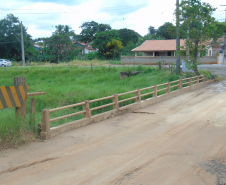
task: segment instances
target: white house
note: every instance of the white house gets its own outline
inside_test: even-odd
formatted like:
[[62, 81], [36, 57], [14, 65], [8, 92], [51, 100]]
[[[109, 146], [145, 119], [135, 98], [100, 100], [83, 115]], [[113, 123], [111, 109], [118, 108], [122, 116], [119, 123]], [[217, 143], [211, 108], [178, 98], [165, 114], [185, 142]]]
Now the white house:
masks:
[[219, 56], [220, 53], [223, 53], [222, 47], [224, 44], [224, 38], [222, 37], [223, 38], [218, 38], [216, 43], [213, 42], [213, 39], [208, 49], [207, 57], [208, 56]]
[[97, 49], [93, 49], [91, 45], [88, 45], [88, 46], [82, 49], [82, 54], [85, 55], [83, 54], [88, 54], [89, 52], [93, 52], [97, 51]]

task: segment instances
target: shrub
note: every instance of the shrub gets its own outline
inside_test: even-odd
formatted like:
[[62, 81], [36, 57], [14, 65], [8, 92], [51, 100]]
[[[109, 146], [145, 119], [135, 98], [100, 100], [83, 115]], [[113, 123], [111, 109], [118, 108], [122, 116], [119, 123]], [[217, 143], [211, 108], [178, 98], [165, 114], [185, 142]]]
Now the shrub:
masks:
[[167, 78], [169, 78], [169, 82], [178, 80], [180, 76], [181, 75], [171, 75]]
[[37, 66], [37, 63], [36, 62], [32, 62], [31, 61], [30, 66]]

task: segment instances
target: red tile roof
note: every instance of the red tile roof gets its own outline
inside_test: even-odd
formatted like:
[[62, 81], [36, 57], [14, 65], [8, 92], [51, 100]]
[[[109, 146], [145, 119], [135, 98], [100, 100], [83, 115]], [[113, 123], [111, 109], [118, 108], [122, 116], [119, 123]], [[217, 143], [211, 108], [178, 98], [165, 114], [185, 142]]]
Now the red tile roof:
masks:
[[216, 43], [216, 44], [213, 45], [212, 50], [222, 50], [222, 45]]
[[[171, 39], [173, 40], [146, 40], [143, 44], [136, 48], [131, 51], [137, 52], [158, 51], [175, 51], [176, 49], [176, 39]], [[180, 46], [185, 46], [185, 40], [181, 39], [180, 42]]]
[[223, 38], [218, 38], [216, 43], [212, 42], [212, 50], [222, 50], [222, 45], [218, 44], [220, 43], [224, 43], [224, 38], [222, 37]]
[[34, 43], [34, 46], [40, 48], [44, 48], [44, 46], [42, 45], [40, 45], [36, 43]]
[[223, 38], [219, 38], [218, 37], [217, 42], [219, 42], [223, 43], [224, 42], [224, 38], [222, 37]]
[[73, 42], [73, 44], [78, 43], [84, 46], [88, 45], [90, 43], [86, 43], [77, 41], [75, 42]]

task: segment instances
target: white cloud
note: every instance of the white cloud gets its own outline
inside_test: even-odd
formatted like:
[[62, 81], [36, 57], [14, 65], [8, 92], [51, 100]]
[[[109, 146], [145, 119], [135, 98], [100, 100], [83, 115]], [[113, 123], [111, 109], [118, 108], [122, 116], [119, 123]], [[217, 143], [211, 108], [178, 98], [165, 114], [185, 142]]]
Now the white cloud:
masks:
[[142, 35], [144, 35], [148, 33], [148, 27], [153, 25], [156, 29], [164, 23], [167, 22], [172, 22], [174, 25], [174, 17], [173, 12], [174, 14], [175, 5], [170, 2], [166, 2], [163, 7], [161, 1], [151, 1], [148, 6], [144, 8], [142, 8], [126, 16], [125, 16], [124, 20], [113, 23], [114, 27], [118, 28], [118, 29], [126, 27], [127, 28], [132, 29], [141, 34]]
[[[12, 13], [22, 21], [23, 21], [24, 26], [28, 28], [28, 33], [32, 35], [33, 38], [50, 36], [55, 29], [55, 25], [62, 24], [71, 26], [78, 35], [81, 31], [80, 26], [85, 22], [94, 21], [101, 23], [110, 24], [113, 29], [117, 29], [126, 28], [134, 30], [142, 35], [147, 34], [149, 25], [157, 28], [167, 22], [175, 23], [174, 14], [176, 0], [163, 0], [159, 1], [155, 0], [142, 0], [138, 1], [132, 0], [111, 0], [113, 1], [105, 0], [90, 0], [80, 1], [80, 4], [72, 3], [77, 1], [64, 1], [64, 4], [40, 2], [33, 2], [30, 0], [10, 0], [7, 4], [0, 0], [0, 19], [4, 18], [8, 13]], [[219, 10], [224, 10], [225, 7], [220, 7], [220, 4], [226, 4], [224, 0], [201, 0], [207, 2], [218, 8], [218, 11], [213, 15], [220, 20], [224, 20], [224, 12]], [[8, 11], [2, 9], [10, 9], [17, 9]], [[32, 13], [30, 14], [19, 14], [21, 13]], [[39, 14], [33, 14], [35, 13], [41, 13]], [[73, 12], [75, 13], [68, 13]]]
[[9, 7], [13, 5], [12, 1], [11, 3], [9, 3], [5, 6]]

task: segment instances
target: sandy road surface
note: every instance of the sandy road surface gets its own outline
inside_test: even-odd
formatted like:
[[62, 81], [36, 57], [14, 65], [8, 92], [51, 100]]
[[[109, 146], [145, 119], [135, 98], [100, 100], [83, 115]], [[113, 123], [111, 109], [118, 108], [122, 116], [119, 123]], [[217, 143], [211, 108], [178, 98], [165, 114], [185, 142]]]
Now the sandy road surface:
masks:
[[0, 185], [65, 185], [74, 184], [87, 185], [115, 185], [113, 184], [138, 185], [200, 185], [204, 184], [217, 185], [222, 185], [226, 184], [226, 81], [216, 84], [212, 84], [202, 89], [190, 92], [185, 94], [139, 110], [134, 113], [130, 113], [74, 130], [57, 136], [45, 142], [30, 143], [17, 149], [9, 149], [0, 153]]

